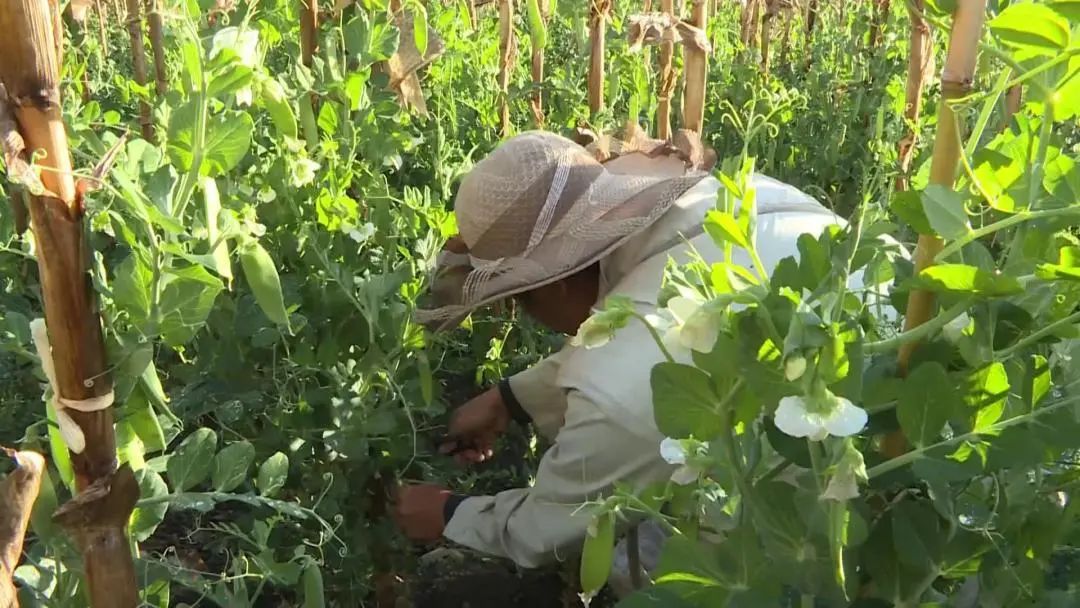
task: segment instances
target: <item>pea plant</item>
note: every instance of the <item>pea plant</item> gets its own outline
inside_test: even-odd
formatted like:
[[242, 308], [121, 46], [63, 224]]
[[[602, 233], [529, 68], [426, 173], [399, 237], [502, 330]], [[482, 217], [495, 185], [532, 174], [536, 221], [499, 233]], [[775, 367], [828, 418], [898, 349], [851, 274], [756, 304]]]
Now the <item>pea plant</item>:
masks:
[[[1078, 109], [1075, 33], [1078, 16], [1067, 3], [1044, 4], [1012, 4], [988, 22], [993, 40], [982, 47], [984, 61], [1007, 68], [985, 90], [947, 103], [972, 129], [960, 146], [960, 176], [954, 187], [934, 183], [920, 170], [909, 192], [897, 193], [888, 206], [866, 202], [848, 225], [798, 237], [798, 255], [763, 268], [755, 239], [753, 157], [731, 157], [716, 174], [723, 186], [705, 224], [725, 260], [709, 265], [700, 260], [671, 267], [660, 296], [661, 314], [642, 316], [630, 301], [614, 296], [583, 328], [578, 341], [596, 348], [627, 323], [647, 323], [664, 358], [651, 372], [656, 427], [666, 436], [659, 452], [674, 468], [670, 481], [643, 489], [623, 488], [600, 505], [584, 546], [581, 581], [587, 594], [597, 591], [607, 578], [616, 528], [643, 516], [658, 522], [669, 534], [651, 585], [625, 605], [700, 606], [1065, 606], [1080, 599], [1075, 583], [1049, 585], [1047, 571], [1057, 548], [1076, 543], [1075, 455], [1080, 445], [1080, 404], [1075, 353], [1080, 300], [1076, 222], [1079, 215], [1074, 123]], [[917, 234], [937, 236], [944, 244], [930, 264], [916, 272], [902, 244], [883, 235]], [[998, 133], [989, 127], [1007, 87], [1018, 82], [1031, 91], [1026, 106]], [[902, 331], [898, 326], [916, 289], [934, 294], [939, 309], [927, 322]]]

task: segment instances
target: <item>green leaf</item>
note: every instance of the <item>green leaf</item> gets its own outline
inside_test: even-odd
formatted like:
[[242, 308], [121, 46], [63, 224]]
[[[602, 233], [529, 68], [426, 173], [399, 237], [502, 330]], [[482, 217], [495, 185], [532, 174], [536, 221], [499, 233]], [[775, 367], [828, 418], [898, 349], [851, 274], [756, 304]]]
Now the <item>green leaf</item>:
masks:
[[414, 43], [417, 51], [421, 57], [425, 56], [427, 52], [429, 43], [428, 36], [427, 13], [425, 8], [418, 3], [413, 6], [413, 23], [412, 23]]
[[984, 431], [999, 420], [1003, 412], [1009, 394], [1010, 384], [1005, 367], [1001, 362], [995, 362], [966, 375], [961, 380], [960, 387], [963, 392], [963, 401], [965, 408], [962, 415], [975, 431]]
[[46, 405], [46, 417], [49, 422], [48, 429], [48, 438], [52, 460], [64, 484], [74, 493], [74, 473], [70, 454], [66, 443], [59, 430], [56, 414], [51, 398]]
[[204, 481], [209, 474], [214, 460], [213, 456], [217, 446], [217, 435], [213, 430], [204, 427], [196, 430], [185, 438], [176, 449], [169, 459], [166, 470], [166, 474], [175, 491], [180, 492], [186, 491]]
[[[252, 118], [245, 112], [228, 110], [218, 114], [209, 116], [206, 121], [202, 163], [199, 170], [202, 175], [219, 176], [234, 168], [246, 155], [251, 143], [254, 125]], [[170, 119], [168, 134], [168, 153], [173, 164], [183, 172], [191, 169], [195, 156], [194, 144], [197, 125], [197, 102], [187, 102], [175, 111]]]
[[303, 608], [324, 608], [325, 604], [325, 597], [322, 573], [317, 563], [311, 560], [306, 566], [303, 573]]
[[1070, 246], [1059, 248], [1059, 260], [1058, 264], [1042, 264], [1038, 265], [1035, 273], [1037, 277], [1047, 280], [1057, 280], [1080, 281], [1080, 247]]
[[240, 258], [245, 277], [259, 306], [271, 321], [279, 325], [289, 326], [289, 319], [284, 304], [280, 279], [273, 260], [267, 251], [258, 242], [252, 241], [247, 243], [240, 248]]
[[189, 266], [165, 272], [163, 281], [165, 286], [162, 293], [160, 308], [161, 319], [160, 332], [165, 343], [175, 348], [181, 347], [193, 338], [195, 334], [205, 323], [213, 306], [214, 301], [223, 288], [222, 280], [212, 275], [202, 266]]
[[727, 241], [745, 249], [749, 249], [749, 240], [734, 218], [729, 214], [714, 209], [707, 212], [704, 228], [718, 246]]
[[976, 267], [963, 264], [941, 264], [928, 267], [910, 281], [913, 287], [941, 293], [967, 294], [988, 297], [996, 297], [1018, 294], [1024, 289], [1015, 277], [985, 271]]
[[920, 447], [935, 443], [950, 415], [955, 409], [960, 400], [944, 367], [936, 362], [927, 362], [917, 366], [902, 384], [897, 409], [897, 418], [906, 437], [915, 445]]
[[289, 459], [283, 452], [277, 452], [262, 463], [259, 468], [255, 483], [256, 487], [263, 496], [271, 496], [283, 487], [287, 479], [289, 467]]
[[678, 363], [662, 362], [653, 367], [649, 378], [653, 394], [654, 414], [658, 429], [666, 436], [674, 438], [686, 438], [692, 436], [702, 440], [712, 439], [721, 429], [721, 418], [717, 410], [719, 405], [708, 375], [695, 367]]
[[924, 212], [933, 231], [947, 239], [955, 239], [966, 235], [971, 229], [962, 198], [956, 191], [936, 184], [931, 184], [922, 192], [921, 199]]
[[145, 467], [145, 449], [143, 443], [133, 427], [127, 420], [116, 422], [115, 429], [117, 457], [119, 464], [127, 463], [134, 471], [138, 471]]
[[[674, 535], [664, 542], [657, 570], [656, 583], [657, 588], [671, 590], [681, 597], [691, 601], [694, 606], [726, 606], [728, 574], [715, 557], [715, 549], [698, 540], [692, 539], [684, 535]], [[737, 575], [733, 568], [731, 576]]]
[[921, 193], [913, 191], [897, 191], [894, 195], [890, 205], [890, 210], [901, 220], [910, 226], [919, 234], [932, 234], [933, 230], [924, 210]]
[[[169, 506], [168, 502], [161, 502], [146, 506], [137, 507], [133, 510], [129, 522], [130, 533], [136, 542], [142, 542], [150, 538], [158, 526], [163, 520]], [[169, 493], [168, 487], [160, 475], [149, 468], [144, 468], [136, 473], [139, 485], [141, 499], [155, 498], [164, 496]]]
[[151, 294], [153, 279], [153, 272], [145, 258], [141, 249], [133, 250], [115, 269], [112, 287], [112, 294], [113, 300], [117, 307], [128, 314], [132, 323], [138, 326], [142, 326], [150, 316], [151, 308]]
[[254, 460], [255, 454], [254, 446], [246, 441], [239, 441], [230, 444], [215, 455], [214, 460], [214, 465], [211, 477], [211, 484], [218, 492], [229, 492], [240, 486], [247, 477], [249, 468]]
[[539, 4], [539, 0], [527, 0], [527, 11], [530, 36], [533, 49], [544, 49], [547, 45], [547, 28], [540, 10]]
[[1066, 48], [1070, 41], [1070, 28], [1065, 18], [1046, 5], [1034, 3], [1013, 3], [988, 23], [990, 28], [1007, 46], [1051, 54], [1055, 54]]
[[606, 512], [598, 515], [588, 529], [583, 548], [580, 566], [580, 580], [583, 593], [588, 596], [594, 596], [604, 586], [610, 574], [614, 550], [615, 516], [613, 512]]

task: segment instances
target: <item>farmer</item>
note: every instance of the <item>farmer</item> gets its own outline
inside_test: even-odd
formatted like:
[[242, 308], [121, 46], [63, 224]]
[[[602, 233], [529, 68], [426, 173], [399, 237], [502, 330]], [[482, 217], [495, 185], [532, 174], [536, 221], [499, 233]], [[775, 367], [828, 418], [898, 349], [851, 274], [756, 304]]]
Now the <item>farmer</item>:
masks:
[[[683, 134], [683, 146], [653, 141], [626, 146], [616, 155], [589, 150], [559, 135], [528, 131], [505, 142], [465, 177], [456, 198], [455, 212], [460, 232], [443, 253], [432, 289], [439, 306], [418, 312], [420, 319], [439, 328], [453, 327], [477, 307], [513, 297], [529, 315], [554, 331], [573, 336], [595, 308], [613, 293], [628, 296], [643, 315], [657, 310], [657, 297], [669, 258], [686, 263], [691, 246], [709, 263], [722, 260], [722, 254], [702, 228], [704, 216], [715, 204], [720, 183], [707, 172], [712, 159]], [[490, 496], [460, 496], [434, 484], [401, 487], [395, 503], [395, 519], [407, 537], [428, 542], [444, 537], [479, 552], [509, 558], [521, 566], [535, 567], [579, 552], [592, 516], [581, 505], [610, 493], [616, 481], [638, 488], [670, 478], [675, 467], [661, 457], [659, 446], [663, 438], [653, 420], [650, 369], [664, 357], [642, 323], [631, 323], [603, 347], [589, 349], [570, 345], [531, 368], [509, 378], [454, 411], [449, 423], [450, 442], [442, 447], [464, 463], [479, 463], [492, 456], [493, 444], [511, 423], [528, 424], [555, 443], [543, 456], [532, 487], [513, 489]], [[797, 255], [796, 238], [805, 232], [817, 234], [842, 220], [805, 193], [767, 177], [757, 176], [757, 241], [761, 257], [768, 270], [784, 257]], [[749, 258], [734, 260], [749, 268]]]

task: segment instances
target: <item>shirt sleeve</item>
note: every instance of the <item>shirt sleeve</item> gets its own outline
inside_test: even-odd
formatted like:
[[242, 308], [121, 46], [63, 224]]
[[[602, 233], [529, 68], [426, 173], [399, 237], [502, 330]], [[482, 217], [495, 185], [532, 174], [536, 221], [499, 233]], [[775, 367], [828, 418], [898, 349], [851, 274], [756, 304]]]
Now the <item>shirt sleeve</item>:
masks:
[[[509, 390], [510, 396], [519, 407], [531, 420], [538, 433], [550, 439], [554, 438], [562, 426], [567, 408], [566, 390], [557, 386], [556, 380], [561, 364], [570, 349], [563, 349], [525, 370], [508, 378], [503, 386]], [[504, 394], [504, 402], [509, 397]]]
[[568, 392], [567, 421], [557, 435], [555, 443], [542, 458], [533, 487], [508, 490], [495, 495], [466, 498], [458, 504], [443, 533], [450, 540], [488, 554], [511, 559], [522, 567], [535, 567], [579, 553], [592, 515], [582, 504], [609, 495], [617, 481], [639, 488], [670, 478], [673, 468], [659, 456], [659, 438], [648, 440], [619, 426], [577, 391]]

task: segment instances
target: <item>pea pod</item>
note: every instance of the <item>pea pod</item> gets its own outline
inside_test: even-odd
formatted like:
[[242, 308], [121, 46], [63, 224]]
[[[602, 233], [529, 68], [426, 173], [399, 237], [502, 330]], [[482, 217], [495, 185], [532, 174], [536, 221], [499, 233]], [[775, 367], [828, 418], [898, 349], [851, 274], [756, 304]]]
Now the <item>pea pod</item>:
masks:
[[289, 322], [288, 315], [284, 305], [280, 279], [273, 260], [264, 248], [257, 241], [250, 241], [240, 248], [240, 258], [245, 277], [259, 306], [271, 321], [276, 324], [288, 326]]
[[318, 127], [314, 111], [314, 102], [309, 98], [301, 97], [299, 108], [300, 121], [307, 148], [310, 153], [317, 148], [319, 141], [319, 136]]
[[539, 0], [527, 0], [527, 10], [530, 34], [533, 49], [542, 49], [546, 47], [547, 43], [547, 29], [539, 5]]
[[282, 86], [275, 78], [265, 78], [262, 82], [260, 99], [276, 128], [281, 135], [294, 139], [298, 137], [297, 119]]
[[580, 568], [580, 580], [583, 593], [591, 597], [599, 592], [606, 582], [610, 574], [614, 550], [614, 512], [600, 513], [589, 527], [582, 552]]
[[323, 579], [321, 574], [321, 570], [316, 562], [310, 561], [304, 571], [303, 576], [304, 602], [303, 608], [324, 608], [325, 604]]

